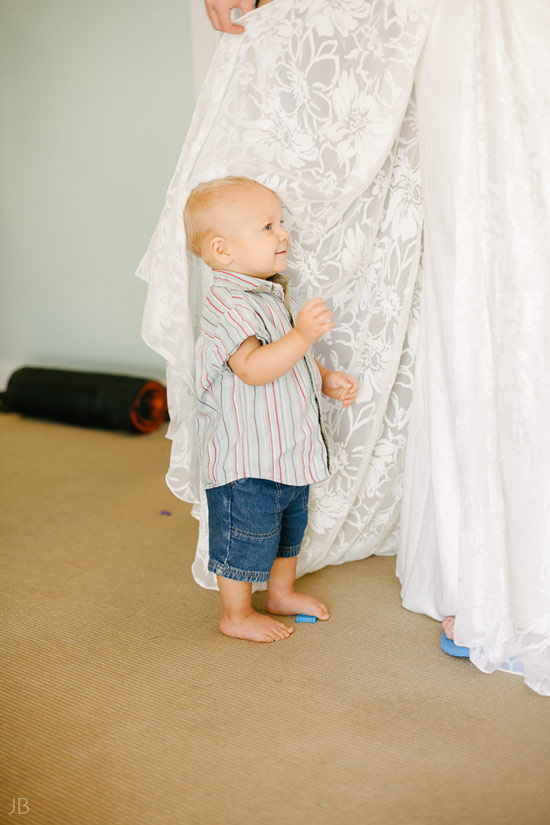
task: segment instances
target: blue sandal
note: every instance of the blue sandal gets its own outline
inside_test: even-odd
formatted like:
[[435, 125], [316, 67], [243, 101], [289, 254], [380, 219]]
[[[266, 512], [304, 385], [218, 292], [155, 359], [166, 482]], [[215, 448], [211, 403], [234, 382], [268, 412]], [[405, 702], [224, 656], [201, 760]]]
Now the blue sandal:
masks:
[[447, 654], [454, 657], [465, 658], [469, 658], [470, 652], [469, 647], [460, 646], [456, 645], [453, 640], [447, 638], [444, 631], [441, 635], [441, 649]]

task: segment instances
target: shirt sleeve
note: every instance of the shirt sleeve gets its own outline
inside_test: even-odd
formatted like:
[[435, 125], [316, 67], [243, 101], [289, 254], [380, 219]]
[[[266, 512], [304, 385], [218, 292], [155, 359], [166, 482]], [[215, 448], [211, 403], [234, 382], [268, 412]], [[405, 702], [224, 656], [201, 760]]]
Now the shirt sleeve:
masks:
[[234, 296], [227, 290], [220, 290], [212, 288], [207, 298], [207, 309], [208, 327], [204, 331], [215, 339], [218, 354], [225, 363], [247, 338], [254, 336], [263, 344], [270, 343], [270, 337], [261, 316], [250, 306], [246, 302], [245, 296]]

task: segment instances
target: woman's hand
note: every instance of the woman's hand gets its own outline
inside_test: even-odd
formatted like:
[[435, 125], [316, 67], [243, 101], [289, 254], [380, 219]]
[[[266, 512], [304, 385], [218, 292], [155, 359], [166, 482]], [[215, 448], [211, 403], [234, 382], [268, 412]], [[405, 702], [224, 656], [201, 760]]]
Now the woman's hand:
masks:
[[[244, 15], [255, 8], [255, 4], [254, 0], [205, 0], [206, 11], [214, 29], [228, 33], [239, 34], [243, 33], [245, 30], [243, 26], [232, 23], [230, 13], [232, 9], [240, 9]], [[260, 0], [257, 6], [262, 6], [273, 0]]]

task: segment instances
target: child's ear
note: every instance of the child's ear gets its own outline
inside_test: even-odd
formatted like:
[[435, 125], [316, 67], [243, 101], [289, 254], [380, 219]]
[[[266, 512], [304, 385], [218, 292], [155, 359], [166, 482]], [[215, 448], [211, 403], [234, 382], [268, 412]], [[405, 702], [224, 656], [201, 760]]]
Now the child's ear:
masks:
[[209, 240], [209, 250], [215, 260], [227, 266], [234, 259], [229, 250], [225, 239], [219, 235]]

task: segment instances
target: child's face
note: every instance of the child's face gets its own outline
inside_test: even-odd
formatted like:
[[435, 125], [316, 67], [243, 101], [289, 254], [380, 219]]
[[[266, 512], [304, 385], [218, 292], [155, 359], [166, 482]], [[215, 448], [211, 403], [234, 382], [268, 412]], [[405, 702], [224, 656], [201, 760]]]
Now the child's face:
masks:
[[214, 239], [222, 242], [217, 249], [213, 245], [213, 251], [217, 254], [223, 249], [224, 260], [219, 260], [225, 267], [239, 273], [265, 279], [278, 272], [285, 270], [290, 241], [289, 236], [283, 225], [282, 210], [279, 198], [271, 191], [259, 187], [240, 191], [223, 210], [222, 221], [223, 238]]

